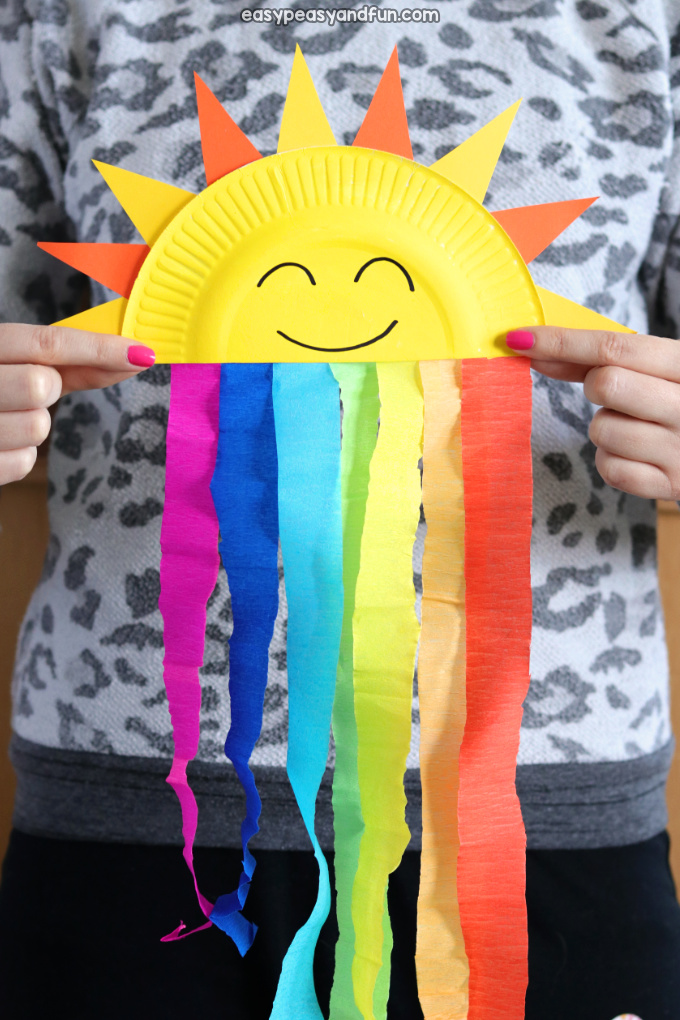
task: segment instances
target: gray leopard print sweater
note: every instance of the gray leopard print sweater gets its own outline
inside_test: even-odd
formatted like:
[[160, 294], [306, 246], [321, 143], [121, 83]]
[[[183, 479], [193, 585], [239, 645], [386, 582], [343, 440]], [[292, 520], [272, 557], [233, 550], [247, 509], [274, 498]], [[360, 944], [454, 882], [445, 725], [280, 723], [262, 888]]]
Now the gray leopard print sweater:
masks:
[[[676, 337], [680, 321], [680, 154], [675, 134], [680, 105], [680, 3], [676, 0], [428, 0], [439, 22], [363, 24], [347, 20], [356, 0], [295, 1], [308, 20], [283, 26], [267, 18], [271, 3], [251, 2], [252, 20], [243, 22], [241, 0], [0, 0], [0, 315], [7, 321], [51, 322], [76, 310], [87, 282], [37, 249], [36, 240], [135, 241], [135, 230], [90, 161], [95, 158], [196, 190], [204, 185], [193, 84], [196, 69], [264, 154], [274, 151], [294, 47], [300, 41], [338, 140], [351, 143], [394, 44], [398, 45], [415, 158], [430, 164], [522, 95], [524, 99], [486, 200], [490, 209], [594, 195], [601, 199], [532, 265], [536, 281], [642, 331]], [[15, 824], [24, 831], [48, 835], [158, 843], [180, 841], [179, 811], [165, 783], [173, 742], [162, 679], [163, 631], [157, 605], [169, 371], [160, 366], [127, 383], [62, 399], [56, 415], [49, 461], [50, 542], [42, 578], [25, 618], [15, 666], [12, 754], [18, 777]], [[667, 659], [655, 572], [655, 505], [608, 488], [596, 471], [587, 427], [593, 411], [580, 386], [534, 377], [534, 474], [532, 681], [524, 712], [516, 779], [531, 847], [594, 847], [630, 843], [652, 836], [665, 825], [664, 786], [672, 748], [669, 724]], [[199, 754], [191, 775], [202, 806], [198, 843], [237, 846], [243, 803], [237, 782], [221, 751], [230, 716], [227, 687], [230, 601], [223, 573], [209, 602]], [[285, 602], [283, 597], [271, 653], [263, 733], [253, 757], [265, 804], [260, 847], [308, 846], [284, 773], [287, 729]], [[413, 741], [406, 781], [414, 846], [419, 846], [418, 711], [415, 697]], [[319, 795], [319, 836], [331, 846], [329, 781]], [[93, 286], [94, 303], [113, 296]], [[498, 491], [498, 513], [513, 513]], [[419, 535], [413, 571], [419, 587]]]

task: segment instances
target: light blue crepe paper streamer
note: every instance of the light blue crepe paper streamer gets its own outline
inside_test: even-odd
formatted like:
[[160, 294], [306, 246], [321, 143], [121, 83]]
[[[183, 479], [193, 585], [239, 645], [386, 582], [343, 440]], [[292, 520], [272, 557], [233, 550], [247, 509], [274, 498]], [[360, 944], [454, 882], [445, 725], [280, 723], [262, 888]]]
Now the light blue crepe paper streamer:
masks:
[[272, 364], [223, 364], [220, 377], [220, 421], [216, 463], [211, 488], [221, 533], [220, 551], [229, 582], [234, 628], [229, 643], [229, 682], [231, 721], [224, 752], [232, 762], [246, 795], [246, 815], [242, 824], [243, 867], [237, 890], [219, 897], [209, 918], [232, 938], [242, 956], [250, 948], [258, 927], [242, 915], [256, 863], [247, 844], [258, 831], [261, 803], [249, 761], [262, 728], [263, 704], [268, 674], [268, 653], [278, 608], [278, 560], [277, 454], [272, 399]]
[[329, 911], [331, 898], [328, 868], [314, 831], [315, 804], [327, 760], [343, 612], [341, 491], [340, 480], [340, 412], [339, 389], [328, 364], [275, 364], [273, 382], [273, 395], [279, 470], [279, 521], [288, 609], [287, 655], [289, 706], [289, 725], [287, 770], [320, 870], [317, 902], [307, 922], [297, 932], [285, 958], [270, 1020], [322, 1020], [313, 981], [313, 958], [319, 934]]

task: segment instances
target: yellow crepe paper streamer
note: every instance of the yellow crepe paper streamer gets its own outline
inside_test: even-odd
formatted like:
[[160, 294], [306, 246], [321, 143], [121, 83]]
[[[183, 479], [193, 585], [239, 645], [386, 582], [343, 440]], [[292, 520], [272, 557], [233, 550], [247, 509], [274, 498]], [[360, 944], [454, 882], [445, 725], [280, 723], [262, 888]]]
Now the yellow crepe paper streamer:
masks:
[[421, 491], [418, 461], [422, 451], [423, 400], [417, 363], [378, 363], [377, 368], [381, 405], [380, 428], [375, 452], [372, 459], [353, 622], [354, 634], [354, 693], [358, 743], [358, 775], [364, 829], [352, 899], [355, 940], [353, 971], [355, 1001], [364, 1020], [374, 1020], [373, 1003], [374, 986], [382, 965], [383, 913], [389, 874], [397, 868], [410, 838], [405, 819], [406, 800], [403, 779], [410, 742], [413, 671], [420, 627], [414, 609], [415, 597], [412, 570], [412, 550], [419, 518]]
[[[361, 1020], [354, 998], [352, 979], [352, 962], [354, 954], [354, 927], [352, 917], [352, 889], [359, 857], [360, 842], [364, 828], [360, 803], [357, 767], [357, 732], [354, 707], [352, 623], [369, 481], [369, 467], [376, 445], [380, 407], [376, 367], [372, 362], [330, 366], [340, 387], [343, 408], [341, 466], [343, 533], [343, 567], [344, 613], [333, 715], [333, 731], [336, 755], [333, 782], [333, 809], [334, 813], [336, 910], [339, 934], [335, 957], [335, 971], [330, 1004], [330, 1020]], [[389, 985], [392, 934], [388, 913], [383, 911], [383, 962], [375, 988], [373, 1005], [376, 1018], [383, 1020], [386, 1016]]]
[[426, 1020], [466, 1020], [468, 1013], [468, 990], [469, 972], [458, 906], [456, 869], [459, 844], [457, 810], [458, 786], [458, 759], [465, 721], [465, 624], [464, 513], [460, 415], [461, 399], [461, 363], [453, 361], [420, 362], [425, 403], [423, 467], [423, 503], [427, 527], [423, 563], [422, 628], [418, 667], [420, 719], [420, 759], [422, 790], [423, 825], [416, 961], [420, 1002]]

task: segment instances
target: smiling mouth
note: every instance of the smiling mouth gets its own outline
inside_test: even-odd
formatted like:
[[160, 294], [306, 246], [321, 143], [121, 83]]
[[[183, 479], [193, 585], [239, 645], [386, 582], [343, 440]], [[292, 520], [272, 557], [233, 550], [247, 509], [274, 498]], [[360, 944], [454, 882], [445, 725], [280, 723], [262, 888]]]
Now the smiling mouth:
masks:
[[397, 324], [398, 320], [393, 320], [391, 324], [380, 334], [371, 339], [364, 342], [349, 346], [343, 347], [327, 347], [315, 346], [304, 343], [289, 336], [280, 330], [276, 330], [278, 334], [288, 341], [299, 346], [310, 350], [330, 352], [344, 352], [351, 351], [366, 347], [373, 344], [387, 336]]

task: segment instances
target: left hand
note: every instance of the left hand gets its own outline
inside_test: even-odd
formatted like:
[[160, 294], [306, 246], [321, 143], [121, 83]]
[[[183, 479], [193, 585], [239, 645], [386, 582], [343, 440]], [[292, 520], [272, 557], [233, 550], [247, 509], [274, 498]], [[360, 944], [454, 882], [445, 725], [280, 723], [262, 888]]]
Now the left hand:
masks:
[[582, 382], [586, 398], [602, 408], [595, 413], [589, 428], [590, 438], [597, 448], [595, 464], [604, 481], [612, 487], [643, 498], [680, 500], [680, 345], [678, 341], [639, 334], [589, 331], [546, 326], [538, 326], [508, 333], [508, 346], [531, 359], [533, 369], [558, 380]]

